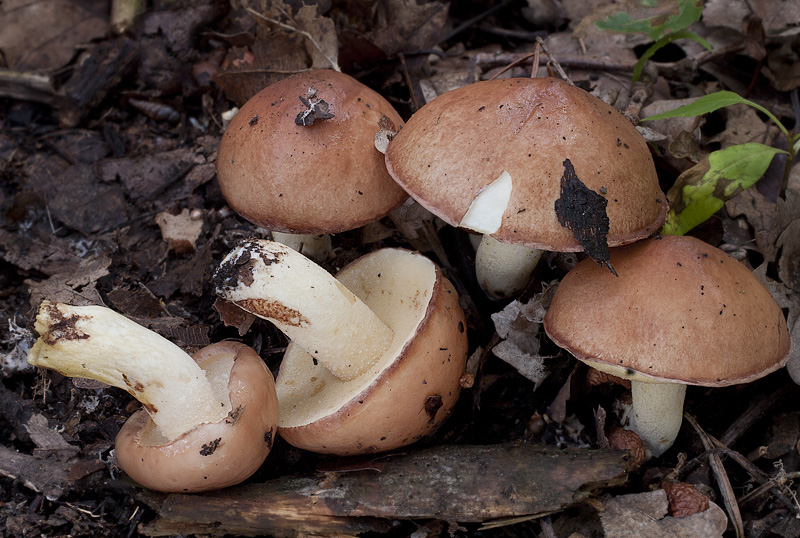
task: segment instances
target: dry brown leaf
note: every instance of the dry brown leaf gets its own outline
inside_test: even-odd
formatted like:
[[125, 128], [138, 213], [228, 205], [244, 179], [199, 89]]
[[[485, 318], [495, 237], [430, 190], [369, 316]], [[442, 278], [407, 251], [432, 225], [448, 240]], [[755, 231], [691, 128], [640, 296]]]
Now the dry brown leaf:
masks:
[[46, 456], [50, 454], [54, 454], [62, 461], [66, 461], [80, 451], [79, 447], [70, 444], [54, 429], [49, 426], [47, 418], [40, 414], [33, 414], [25, 425], [25, 428], [36, 446], [34, 450], [34, 455]]
[[173, 215], [167, 212], [160, 213], [156, 216], [155, 220], [161, 231], [162, 238], [169, 243], [169, 248], [179, 254], [188, 254], [196, 251], [196, 242], [199, 237], [203, 227], [203, 222], [202, 217], [198, 219], [194, 218], [188, 208], [184, 208], [182, 212], [177, 215]]
[[68, 63], [76, 53], [77, 46], [104, 36], [108, 32], [107, 9], [107, 2], [98, 1], [60, 0], [6, 0], [0, 4], [0, 49], [10, 69], [21, 71], [48, 71], [57, 69]]
[[544, 357], [539, 354], [541, 326], [542, 321], [555, 289], [554, 283], [543, 284], [543, 290], [526, 303], [515, 300], [510, 303], [501, 311], [491, 315], [497, 333], [503, 340], [492, 348], [492, 353], [499, 358], [514, 367], [522, 375], [533, 382], [536, 389], [548, 374], [544, 364]]
[[245, 335], [257, 317], [232, 303], [221, 298], [217, 298], [213, 305], [219, 314], [220, 318], [224, 325], [228, 326], [232, 326], [237, 329], [240, 336]]
[[447, 18], [448, 10], [448, 5], [437, 1], [419, 3], [415, 0], [387, 0], [378, 4], [379, 14], [379, 22], [368, 36], [370, 40], [390, 57], [402, 52], [414, 52], [432, 48], [437, 42]]
[[[699, 142], [702, 136], [700, 129], [705, 122], [704, 117], [676, 117], [666, 119], [644, 122], [645, 125], [655, 131], [666, 135], [671, 154], [677, 158], [689, 157], [693, 162], [698, 162], [704, 155], [699, 150]], [[641, 110], [640, 117], [645, 118], [673, 110], [677, 108], [695, 102], [695, 98], [687, 99], [660, 100], [649, 103]]]
[[294, 14], [291, 7], [279, 0], [262, 0], [260, 11], [247, 6], [247, 14], [258, 23], [251, 49], [235, 48], [230, 52], [221, 70], [214, 74], [213, 79], [222, 89], [226, 96], [240, 106], [265, 87], [295, 73], [311, 69], [328, 68], [338, 70], [338, 40], [334, 24], [330, 18], [319, 15], [316, 5], [304, 5]]
[[228, 99], [241, 106], [261, 89], [294, 73], [308, 70], [308, 59], [302, 43], [302, 37], [258, 26], [251, 51], [243, 49], [236, 49], [231, 52], [224, 68], [213, 75], [212, 80], [220, 86]]
[[338, 68], [338, 40], [334, 22], [330, 18], [318, 15], [316, 6], [304, 5], [298, 12], [294, 19], [299, 30], [305, 31], [309, 36], [313, 36], [313, 44], [310, 37], [305, 39], [305, 47], [312, 60], [311, 69]]
[[774, 222], [777, 217], [776, 204], [767, 200], [756, 188], [749, 188], [726, 202], [725, 207], [729, 216], [735, 218], [743, 215], [753, 230], [756, 245], [767, 261], [773, 261], [777, 253], [775, 242]]
[[94, 285], [97, 280], [109, 274], [108, 268], [111, 264], [111, 259], [103, 255], [83, 259], [78, 266], [69, 272], [54, 275], [46, 280], [39, 282], [31, 280], [25, 280], [25, 284], [29, 286], [31, 292], [30, 297], [30, 304], [35, 310], [42, 300], [46, 299], [56, 302], [63, 302], [76, 305], [103, 304], [102, 298]]
[[701, 20], [708, 26], [725, 26], [740, 31], [742, 30], [742, 22], [750, 15], [759, 16], [762, 20], [767, 36], [786, 35], [793, 35], [800, 32], [800, 4], [795, 0], [706, 0]]
[[[584, 17], [576, 27], [573, 33], [575, 38], [583, 39], [591, 35], [603, 32], [596, 27], [595, 23], [608, 17], [620, 13], [627, 13], [632, 20], [646, 19], [658, 17], [664, 20], [669, 16], [679, 14], [678, 2], [671, 0], [659, 0], [652, 2], [642, 2], [638, 0], [622, 0], [618, 2], [601, 5], [590, 14]], [[650, 37], [644, 36], [646, 42], [650, 41]]]
[[771, 129], [769, 124], [761, 119], [755, 109], [742, 103], [726, 107], [726, 125], [724, 130], [711, 138], [708, 142], [719, 142], [723, 148], [738, 144], [753, 142], [771, 146], [778, 132], [777, 126]]
[[790, 91], [796, 88], [800, 87], [800, 57], [792, 47], [792, 43], [788, 42], [783, 44], [780, 48], [770, 53], [763, 71], [765, 75], [776, 89], [780, 91]]
[[782, 230], [776, 241], [776, 247], [781, 249], [779, 260], [779, 276], [783, 284], [800, 293], [800, 191], [789, 188], [786, 192], [786, 200], [778, 199], [778, 221], [777, 226], [778, 230]]
[[666, 493], [662, 489], [650, 492], [618, 496], [604, 503], [605, 509], [600, 515], [606, 538], [639, 538], [645, 536], [649, 538], [721, 538], [727, 526], [727, 517], [720, 507], [711, 502], [707, 511], [680, 518], [667, 516], [668, 505]]

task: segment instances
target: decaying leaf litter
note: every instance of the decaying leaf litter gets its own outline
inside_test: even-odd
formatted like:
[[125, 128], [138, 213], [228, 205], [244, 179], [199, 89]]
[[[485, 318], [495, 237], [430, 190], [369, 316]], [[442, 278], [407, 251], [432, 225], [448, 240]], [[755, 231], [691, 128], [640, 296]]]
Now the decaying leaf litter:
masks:
[[[489, 301], [474, 281], [469, 238], [409, 202], [383, 221], [336, 235], [325, 267], [333, 272], [366, 252], [388, 245], [421, 250], [441, 265], [460, 293], [471, 339], [467, 378], [456, 412], [432, 438], [388, 455], [338, 459], [300, 451], [279, 440], [265, 465], [244, 485], [199, 497], [160, 494], [137, 488], [117, 466], [112, 449], [117, 430], [138, 404], [123, 392], [30, 369], [24, 359], [34, 339], [32, 317], [41, 300], [108, 305], [190, 351], [229, 337], [255, 347], [274, 371], [288, 342], [273, 326], [231, 309], [216, 299], [210, 277], [223, 255], [241, 239], [266, 234], [228, 209], [215, 181], [216, 148], [232, 109], [269, 83], [300, 70], [338, 67], [382, 94], [408, 119], [420, 106], [447, 90], [496, 75], [513, 61], [518, 64], [498, 76], [530, 76], [533, 45], [541, 38], [539, 75], [560, 66], [572, 80], [635, 120], [677, 108], [687, 100], [726, 89], [763, 107], [791, 130], [798, 114], [800, 8], [791, 2], [707, 1], [690, 31], [711, 45], [711, 52], [696, 39], [677, 39], [651, 57], [636, 84], [630, 83], [637, 58], [698, 5], [687, 0], [663, 1], [643, 12], [639, 2], [478, 2], [450, 5], [433, 2], [322, 2], [304, 7], [274, 2], [155, 2], [135, 19], [109, 17], [108, 1], [34, 3], [18, 0], [1, 7], [3, 66], [0, 76], [3, 115], [0, 250], [3, 322], [0, 328], [0, 476], [0, 529], [6, 535], [162, 535], [193, 534], [352, 535], [372, 531], [385, 535], [688, 536], [798, 536], [797, 480], [800, 425], [796, 386], [784, 370], [749, 385], [688, 391], [685, 422], [675, 445], [663, 456], [635, 467], [626, 452], [606, 449], [626, 387], [590, 381], [585, 370], [545, 338], [539, 326], [555, 284], [581, 255], [552, 253], [536, 270], [534, 281], [518, 300]], [[762, 178], [688, 233], [720, 247], [753, 269], [776, 297], [798, 342], [798, 174], [777, 151]], [[753, 142], [786, 151], [788, 142], [774, 123], [754, 108], [739, 104], [704, 115], [638, 123], [653, 149], [663, 191], [703, 178], [711, 152]], [[688, 517], [664, 498], [662, 483], [692, 483], [710, 507]], [[660, 33], [597, 29], [597, 20], [623, 21], [625, 12], [632, 21], [659, 15]]]

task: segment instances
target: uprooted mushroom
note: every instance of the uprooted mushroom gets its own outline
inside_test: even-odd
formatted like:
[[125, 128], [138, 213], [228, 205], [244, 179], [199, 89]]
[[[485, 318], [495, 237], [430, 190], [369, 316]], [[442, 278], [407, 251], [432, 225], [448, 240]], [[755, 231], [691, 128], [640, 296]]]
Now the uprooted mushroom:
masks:
[[272, 448], [278, 413], [273, 377], [261, 358], [252, 348], [236, 342], [221, 342], [209, 345], [191, 356], [166, 339], [108, 308], [100, 306], [78, 306], [42, 301], [34, 326], [41, 336], [29, 351], [28, 362], [32, 365], [55, 370], [66, 376], [94, 379], [128, 392], [143, 405], [125, 422], [115, 441], [116, 458], [125, 472], [144, 487], [166, 492], [195, 492], [223, 488], [243, 481], [259, 468]]
[[467, 354], [467, 339], [464, 316], [456, 291], [434, 263], [422, 255], [399, 249], [382, 249], [363, 256], [333, 276], [291, 248], [269, 240], [246, 240], [225, 257], [215, 276], [218, 294], [255, 315], [270, 320], [291, 339], [275, 382], [281, 411], [277, 430], [291, 445], [322, 453], [351, 454], [388, 450], [408, 444], [434, 431], [450, 413], [458, 397]]

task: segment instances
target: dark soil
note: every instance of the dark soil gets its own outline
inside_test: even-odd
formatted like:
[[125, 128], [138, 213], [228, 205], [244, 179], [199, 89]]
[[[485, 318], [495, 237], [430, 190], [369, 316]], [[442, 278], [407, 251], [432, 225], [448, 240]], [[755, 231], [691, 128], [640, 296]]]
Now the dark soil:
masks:
[[[215, 159], [225, 113], [277, 77], [311, 67], [326, 67], [308, 53], [299, 34], [279, 30], [231, 2], [157, 0], [123, 33], [113, 33], [107, 25], [108, 4], [99, 0], [88, 4], [105, 25], [99, 34], [76, 26], [78, 48], [58, 65], [5, 52], [0, 60], [11, 73], [46, 72], [48, 86], [0, 80], [0, 313], [0, 534], [7, 536], [133, 536], [156, 533], [152, 523], [167, 513], [163, 496], [144, 490], [128, 479], [116, 463], [113, 450], [116, 433], [138, 403], [123, 391], [27, 367], [23, 358], [37, 336], [32, 328], [37, 306], [43, 299], [79, 304], [105, 304], [191, 351], [223, 339], [236, 339], [254, 347], [276, 373], [287, 341], [269, 322], [257, 320], [243, 333], [222, 323], [211, 277], [218, 263], [239, 240], [267, 234], [229, 209], [215, 179]], [[720, 507], [737, 500], [746, 537], [800, 537], [800, 509], [795, 482], [800, 471], [800, 404], [796, 387], [784, 369], [753, 383], [726, 388], [689, 387], [685, 409], [708, 434], [721, 441], [709, 450], [688, 421], [669, 452], [630, 471], [624, 485], [599, 484], [544, 517], [484, 530], [477, 524], [397, 517], [378, 534], [426, 536], [603, 536], [599, 515], [612, 497], [658, 489], [664, 480], [689, 482]], [[387, 97], [406, 120], [424, 101], [424, 83], [490, 78], [502, 66], [532, 50], [536, 37], [547, 37], [548, 50], [580, 86], [590, 90], [618, 82], [626, 97], [637, 93], [629, 84], [633, 61], [609, 45], [606, 59], [587, 61], [555, 36], [569, 36], [573, 5], [550, 12], [543, 8], [560, 2], [529, 2], [540, 17], [533, 17], [524, 2], [471, 1], [398, 8], [396, 2], [332, 1], [321, 1], [325, 19], [310, 19], [305, 30], [319, 36], [324, 20], [336, 26], [340, 68]], [[606, 441], [602, 426], [614, 424], [613, 405], [627, 390], [617, 385], [587, 386], [586, 369], [539, 334], [548, 374], [539, 387], [484, 349], [498, 342], [491, 316], [511, 301], [490, 301], [476, 284], [468, 234], [422, 218], [413, 222], [429, 234], [410, 238], [388, 217], [375, 225], [333, 236], [334, 250], [323, 266], [333, 272], [366, 252], [391, 245], [422, 251], [440, 265], [461, 294], [467, 317], [474, 384], [464, 390], [452, 416], [436, 434], [402, 452], [454, 445], [544, 444], [554, 448], [597, 449]], [[746, 93], [793, 127], [797, 85], [777, 85], [762, 69], [781, 74], [777, 53], [791, 66], [799, 49], [797, 39], [770, 40], [729, 29], [739, 36], [710, 59], [691, 47], [666, 50], [651, 65], [657, 78], [647, 79], [654, 100], [696, 96], [713, 87]], [[774, 208], [734, 218], [724, 209], [691, 234], [730, 251], [755, 268], [768, 259], [766, 276], [787, 285], [786, 301], [795, 301], [797, 263], [776, 254], [775, 240], [760, 240], [758, 218], [773, 215], [784, 165], [776, 162], [758, 188]], [[278, 439], [266, 463], [246, 484], [258, 484], [288, 476], [309, 476], [350, 465], [348, 460], [301, 451]], [[540, 300], [547, 283], [558, 280], [581, 254], [547, 254], [520, 301]], [[723, 111], [710, 115], [689, 150], [702, 153], [717, 149], [733, 115]], [[203, 222], [196, 240], [168, 241], [157, 222], [158, 215], [183, 213], [183, 223]], [[692, 160], [666, 152], [663, 146], [653, 153], [665, 193]], [[226, 528], [204, 529], [187, 525], [185, 533], [224, 535]], [[633, 99], [619, 101], [635, 119], [642, 105]], [[530, 59], [510, 71], [516, 77], [530, 73]], [[15, 24], [35, 28], [31, 20], [2, 15]], [[786, 144], [773, 134], [765, 134], [762, 143]], [[768, 55], [755, 60], [751, 48], [760, 45]], [[708, 69], [689, 66], [687, 58], [704, 61]], [[297, 524], [296, 535], [320, 533]], [[645, 39], [622, 48], [630, 55]], [[731, 515], [726, 536], [737, 536]], [[256, 58], [242, 68], [245, 50]], [[724, 466], [713, 469], [713, 458], [720, 457]], [[71, 2], [55, 3], [68, 13]], [[783, 303], [790, 319], [795, 308]], [[707, 20], [698, 31], [711, 32]], [[497, 53], [491, 61], [478, 53]]]

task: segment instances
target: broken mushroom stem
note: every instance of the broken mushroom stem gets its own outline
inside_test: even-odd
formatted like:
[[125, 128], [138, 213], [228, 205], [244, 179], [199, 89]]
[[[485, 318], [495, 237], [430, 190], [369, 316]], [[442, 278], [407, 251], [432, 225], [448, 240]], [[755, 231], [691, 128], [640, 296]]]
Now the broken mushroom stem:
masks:
[[341, 380], [352, 380], [368, 370], [387, 350], [394, 334], [368, 306], [324, 269], [293, 249], [275, 241], [252, 239], [244, 242], [227, 255], [216, 272], [215, 279], [218, 294], [246, 311], [272, 322], [291, 340]]
[[315, 261], [320, 261], [325, 260], [332, 250], [332, 242], [330, 234], [307, 234], [272, 231], [272, 237], [277, 242], [283, 244]]
[[216, 386], [207, 379], [206, 374], [191, 356], [166, 339], [108, 308], [100, 306], [75, 306], [43, 300], [35, 322], [35, 329], [41, 335], [29, 351], [28, 362], [32, 365], [54, 370], [68, 377], [79, 377], [93, 379], [126, 391], [140, 402], [164, 437], [173, 440], [199, 424], [222, 420], [232, 410], [226, 382]]

